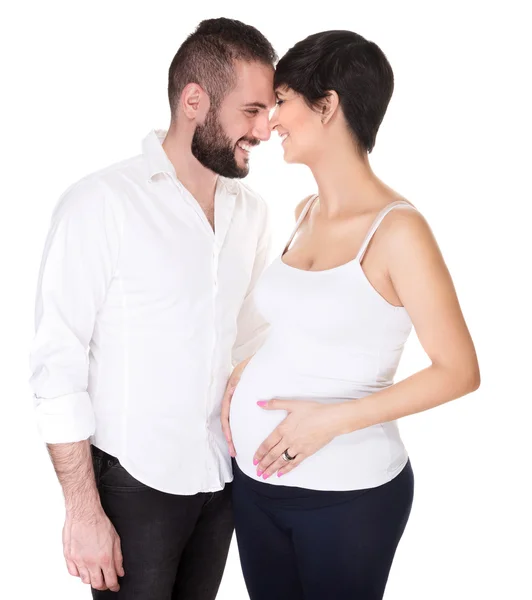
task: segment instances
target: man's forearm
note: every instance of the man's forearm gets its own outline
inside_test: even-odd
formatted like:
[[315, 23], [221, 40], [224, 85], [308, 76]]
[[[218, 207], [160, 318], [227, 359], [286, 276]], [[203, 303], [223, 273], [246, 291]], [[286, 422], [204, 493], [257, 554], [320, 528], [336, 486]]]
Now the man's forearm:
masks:
[[64, 494], [67, 513], [76, 518], [90, 518], [99, 514], [102, 509], [95, 479], [89, 440], [79, 442], [59, 444], [48, 444], [48, 449], [51, 459]]

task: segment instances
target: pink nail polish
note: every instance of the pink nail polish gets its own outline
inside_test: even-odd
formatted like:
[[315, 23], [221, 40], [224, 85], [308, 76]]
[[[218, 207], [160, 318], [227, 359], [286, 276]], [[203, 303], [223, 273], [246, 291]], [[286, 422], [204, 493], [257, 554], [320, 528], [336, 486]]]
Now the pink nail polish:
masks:
[[255, 466], [260, 462], [256, 459], [253, 460], [253, 465]]
[[270, 475], [266, 473], [265, 474], [264, 472], [263, 479], [266, 480]]
[[268, 401], [258, 401], [257, 404], [258, 406], [262, 407], [266, 406], [267, 402]]
[[261, 477], [263, 473], [263, 471], [262, 470], [258, 470], [257, 473], [258, 477]]
[[278, 477], [280, 477], [285, 473], [280, 472], [278, 472]]

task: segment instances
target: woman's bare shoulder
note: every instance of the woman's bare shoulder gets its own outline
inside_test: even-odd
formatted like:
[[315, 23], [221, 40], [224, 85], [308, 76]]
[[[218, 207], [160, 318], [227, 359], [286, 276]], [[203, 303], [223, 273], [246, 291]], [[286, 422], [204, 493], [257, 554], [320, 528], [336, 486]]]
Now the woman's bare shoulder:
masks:
[[302, 200], [298, 203], [295, 209], [295, 216], [296, 222], [300, 217], [302, 212], [307, 204], [310, 200], [312, 198], [316, 195], [314, 194], [310, 194], [312, 195], [307, 196]]

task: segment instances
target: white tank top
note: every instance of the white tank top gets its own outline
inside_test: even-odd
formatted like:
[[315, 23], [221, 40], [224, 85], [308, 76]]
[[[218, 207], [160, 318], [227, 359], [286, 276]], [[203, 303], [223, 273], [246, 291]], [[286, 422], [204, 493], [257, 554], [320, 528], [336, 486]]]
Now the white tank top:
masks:
[[[270, 324], [271, 328], [265, 343], [248, 364], [236, 389], [231, 404], [230, 420], [239, 468], [249, 476], [257, 478], [253, 457], [258, 447], [286, 416], [286, 411], [264, 411], [255, 402], [272, 398], [309, 399], [325, 403], [343, 402], [368, 395], [391, 386], [404, 346], [413, 325], [405, 308], [392, 306], [371, 285], [360, 264], [369, 243], [382, 220], [390, 211], [400, 206], [413, 207], [405, 201], [393, 202], [380, 212], [366, 236], [356, 257], [343, 265], [322, 271], [305, 271], [288, 265], [281, 259], [314, 201], [315, 195], [306, 205], [282, 254], [264, 271], [255, 288], [254, 297], [258, 309]], [[319, 490], [351, 490], [375, 487], [391, 480], [402, 470], [408, 459], [395, 421], [376, 425], [339, 436], [284, 477], [271, 476], [265, 483]]]

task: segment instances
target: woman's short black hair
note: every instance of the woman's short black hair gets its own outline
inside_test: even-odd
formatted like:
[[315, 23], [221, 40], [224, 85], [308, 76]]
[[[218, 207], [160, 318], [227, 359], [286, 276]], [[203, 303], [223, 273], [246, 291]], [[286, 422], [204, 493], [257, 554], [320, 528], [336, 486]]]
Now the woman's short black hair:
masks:
[[374, 43], [351, 31], [335, 30], [314, 34], [299, 42], [284, 55], [277, 65], [274, 82], [276, 89], [286, 86], [301, 95], [310, 107], [320, 110], [330, 90], [337, 92], [344, 115], [357, 144], [360, 149], [369, 152], [373, 149], [377, 133], [384, 116], [394, 88], [394, 80], [392, 68], [382, 50]]

